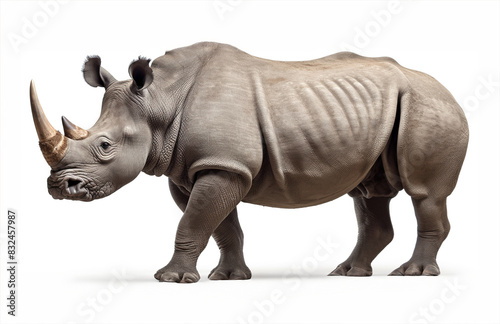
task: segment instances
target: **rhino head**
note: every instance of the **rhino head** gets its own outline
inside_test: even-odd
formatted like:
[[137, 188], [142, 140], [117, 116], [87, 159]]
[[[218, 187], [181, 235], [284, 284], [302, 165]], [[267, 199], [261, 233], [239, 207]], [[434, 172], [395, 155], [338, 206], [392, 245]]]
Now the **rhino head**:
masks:
[[152, 136], [143, 114], [148, 88], [154, 79], [148, 60], [141, 58], [131, 63], [129, 70], [132, 80], [118, 81], [102, 67], [100, 57], [88, 57], [83, 68], [84, 79], [91, 86], [105, 88], [101, 114], [95, 125], [88, 130], [84, 130], [62, 117], [64, 136], [50, 124], [43, 111], [32, 80], [30, 87], [30, 98], [32, 112], [41, 150], [45, 159], [51, 168], [51, 173], [48, 179], [48, 189], [53, 198], [89, 201], [107, 196], [134, 179], [142, 170], [146, 162], [152, 142]]

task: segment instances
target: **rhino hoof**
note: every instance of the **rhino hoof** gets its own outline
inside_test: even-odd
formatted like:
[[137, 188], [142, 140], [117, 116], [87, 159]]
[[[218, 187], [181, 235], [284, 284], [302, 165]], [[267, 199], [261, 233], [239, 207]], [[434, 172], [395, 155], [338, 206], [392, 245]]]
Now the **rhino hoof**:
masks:
[[244, 268], [238, 269], [226, 270], [221, 267], [218, 267], [212, 270], [208, 277], [211, 280], [246, 280], [251, 278], [251, 271], [245, 266]]
[[440, 274], [439, 266], [434, 262], [428, 262], [408, 261], [390, 273], [389, 276], [436, 276]]
[[197, 271], [189, 271], [184, 272], [180, 271], [170, 271], [163, 268], [158, 270], [154, 277], [161, 282], [166, 282], [189, 283], [194, 283], [199, 281], [200, 277]]
[[334, 270], [328, 275], [331, 276], [356, 276], [360, 277], [365, 276], [371, 276], [372, 272], [371, 268], [369, 269], [364, 269], [364, 268], [346, 265], [341, 264]]

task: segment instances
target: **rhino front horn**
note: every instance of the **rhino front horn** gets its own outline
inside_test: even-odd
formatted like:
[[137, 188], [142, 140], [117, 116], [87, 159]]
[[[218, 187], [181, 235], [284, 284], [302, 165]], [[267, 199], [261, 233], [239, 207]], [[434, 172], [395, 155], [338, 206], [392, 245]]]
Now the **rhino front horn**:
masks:
[[74, 140], [78, 140], [86, 138], [88, 135], [88, 131], [77, 126], [69, 121], [66, 117], [62, 116], [62, 122], [65, 135], [67, 137]]
[[30, 82], [30, 100], [32, 113], [35, 126], [38, 135], [40, 148], [44, 157], [48, 164], [52, 167], [56, 166], [62, 159], [67, 151], [68, 141], [66, 137], [62, 135], [59, 131], [55, 130], [46, 117], [39, 101], [33, 81]]

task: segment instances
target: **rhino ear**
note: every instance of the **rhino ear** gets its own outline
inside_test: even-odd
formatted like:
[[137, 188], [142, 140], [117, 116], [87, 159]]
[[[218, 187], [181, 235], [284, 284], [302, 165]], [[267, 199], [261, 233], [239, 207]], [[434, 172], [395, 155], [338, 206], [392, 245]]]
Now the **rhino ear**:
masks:
[[101, 60], [99, 56], [88, 56], [83, 66], [82, 70], [84, 77], [85, 81], [90, 85], [94, 87], [98, 87], [98, 86], [106, 88], [117, 80], [107, 71], [101, 67]]
[[139, 58], [131, 63], [129, 67], [129, 76], [133, 79], [132, 90], [136, 92], [146, 89], [153, 81], [153, 72], [149, 64], [150, 60], [143, 57], [139, 57]]

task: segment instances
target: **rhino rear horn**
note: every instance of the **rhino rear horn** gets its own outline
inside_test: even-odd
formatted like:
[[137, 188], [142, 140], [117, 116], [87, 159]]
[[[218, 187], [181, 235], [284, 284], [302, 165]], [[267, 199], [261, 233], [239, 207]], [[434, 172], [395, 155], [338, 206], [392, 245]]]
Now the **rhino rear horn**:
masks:
[[62, 122], [65, 135], [67, 137], [73, 140], [78, 140], [86, 138], [88, 135], [88, 131], [77, 126], [68, 120], [66, 117], [62, 116]]
[[38, 135], [40, 148], [45, 159], [50, 166], [53, 167], [59, 163], [66, 153], [68, 145], [68, 141], [66, 137], [62, 135], [59, 131], [55, 130], [46, 117], [39, 101], [33, 80], [32, 80], [30, 86], [30, 101], [34, 124]]

